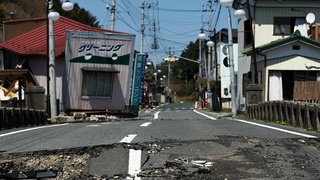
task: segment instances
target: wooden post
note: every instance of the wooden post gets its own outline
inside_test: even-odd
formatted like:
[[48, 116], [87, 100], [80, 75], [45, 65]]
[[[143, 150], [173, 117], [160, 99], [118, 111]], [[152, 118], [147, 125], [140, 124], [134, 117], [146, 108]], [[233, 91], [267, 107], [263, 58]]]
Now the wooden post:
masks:
[[265, 115], [266, 115], [265, 108], [266, 104], [264, 101], [262, 104], [261, 102], [261, 106], [262, 118], [264, 120], [266, 120]]
[[305, 118], [307, 125], [308, 130], [312, 129], [313, 128], [311, 122], [310, 118], [309, 105], [307, 104], [305, 104]]
[[290, 104], [290, 115], [292, 124], [295, 128], [296, 124], [296, 121], [294, 111], [294, 105], [291, 101]]
[[275, 121], [279, 120], [277, 108], [277, 102], [275, 101], [273, 101], [272, 104], [274, 112], [273, 122], [274, 121]]
[[266, 115], [265, 120], [268, 121], [270, 116], [269, 109], [269, 102], [266, 102], [266, 104], [264, 108], [266, 109]]
[[292, 125], [292, 121], [290, 119], [288, 108], [288, 102], [285, 102], [284, 104], [285, 108], [284, 106], [285, 110], [284, 113], [286, 121], [289, 122], [287, 123]]
[[319, 107], [316, 103], [314, 106], [314, 113], [313, 124], [315, 128], [316, 131], [320, 131], [319, 115]]
[[260, 119], [261, 121], [261, 113], [262, 115], [261, 108], [261, 104], [260, 102], [257, 106], [258, 113], [257, 114], [257, 119]]
[[299, 117], [297, 117], [299, 124], [301, 128], [304, 128], [304, 124], [302, 118], [302, 114], [301, 107], [300, 103], [297, 103], [297, 116]]
[[284, 121], [283, 112], [282, 104], [283, 104], [281, 100], [280, 102], [279, 100], [278, 105], [279, 119], [283, 122]]
[[273, 115], [272, 102], [269, 102], [269, 121], [272, 121], [273, 119]]

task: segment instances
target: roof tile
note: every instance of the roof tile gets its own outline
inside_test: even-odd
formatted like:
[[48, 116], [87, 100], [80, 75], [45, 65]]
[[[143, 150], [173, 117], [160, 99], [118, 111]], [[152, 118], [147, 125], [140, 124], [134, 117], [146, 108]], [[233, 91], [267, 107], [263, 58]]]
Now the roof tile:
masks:
[[[22, 55], [47, 55], [47, 25], [40, 27], [22, 35], [5, 42], [1, 43], [0, 46], [1, 47], [9, 51]], [[118, 32], [99, 28], [86, 25], [70, 19], [61, 16], [59, 20], [54, 21], [55, 56], [59, 56], [64, 53], [65, 49], [67, 31], [71, 30], [80, 31], [100, 32], [104, 32], [112, 34], [118, 34], [123, 32]]]

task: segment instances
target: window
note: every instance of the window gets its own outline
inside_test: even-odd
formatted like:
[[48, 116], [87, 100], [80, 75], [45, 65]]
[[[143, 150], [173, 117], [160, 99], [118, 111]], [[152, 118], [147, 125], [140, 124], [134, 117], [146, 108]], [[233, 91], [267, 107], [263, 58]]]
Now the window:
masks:
[[294, 33], [294, 29], [296, 25], [297, 26], [301, 24], [301, 19], [304, 19], [304, 17], [274, 17], [274, 35], [290, 35]]
[[82, 92], [82, 97], [88, 98], [89, 97], [109, 98], [111, 98], [112, 92], [113, 80], [113, 76], [114, 72], [106, 71], [92, 71], [84, 70], [83, 73]]
[[252, 23], [251, 25], [250, 20], [246, 20], [244, 23], [244, 45], [250, 45], [252, 42], [252, 32], [251, 27], [252, 29]]

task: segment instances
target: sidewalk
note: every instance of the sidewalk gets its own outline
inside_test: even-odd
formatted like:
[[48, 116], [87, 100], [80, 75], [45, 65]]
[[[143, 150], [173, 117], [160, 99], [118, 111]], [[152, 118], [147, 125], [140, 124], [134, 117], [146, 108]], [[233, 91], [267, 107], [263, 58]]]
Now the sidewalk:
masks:
[[232, 113], [230, 112], [225, 112], [219, 111], [221, 112], [210, 111], [207, 109], [194, 109], [200, 112], [204, 113], [208, 115], [218, 119], [223, 118], [232, 118]]

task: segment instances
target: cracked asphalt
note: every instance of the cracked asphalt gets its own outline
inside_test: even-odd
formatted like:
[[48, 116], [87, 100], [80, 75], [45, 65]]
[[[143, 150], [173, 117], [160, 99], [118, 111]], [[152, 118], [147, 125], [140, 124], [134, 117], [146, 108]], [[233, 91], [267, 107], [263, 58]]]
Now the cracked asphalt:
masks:
[[[138, 149], [142, 151], [142, 163], [141, 171], [135, 176], [144, 179], [256, 179], [317, 179], [320, 175], [320, 168], [319, 164], [320, 155], [319, 151], [320, 145], [319, 139], [309, 139], [305, 138], [293, 139], [276, 139], [278, 140], [239, 137], [227, 137], [221, 136], [214, 140], [198, 141], [176, 141], [172, 140], [134, 144], [116, 144], [59, 150], [4, 154], [0, 154], [0, 174], [8, 176], [2, 176], [3, 179], [8, 179], [13, 172], [26, 172], [40, 169], [57, 170], [57, 177], [52, 179], [125, 179], [128, 177], [125, 157], [127, 157], [129, 149]], [[206, 162], [209, 166], [203, 166]]]

